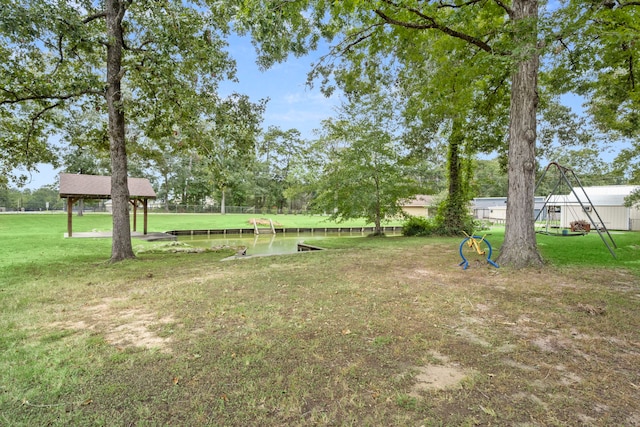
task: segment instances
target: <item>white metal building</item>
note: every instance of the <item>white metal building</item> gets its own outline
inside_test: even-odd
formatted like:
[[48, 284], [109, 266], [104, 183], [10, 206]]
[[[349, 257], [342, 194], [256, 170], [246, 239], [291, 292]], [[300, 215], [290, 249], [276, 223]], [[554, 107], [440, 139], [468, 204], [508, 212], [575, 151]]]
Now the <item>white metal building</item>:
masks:
[[[622, 185], [613, 185], [611, 186], [584, 187], [584, 192], [577, 186], [571, 194], [565, 195], [552, 195], [548, 197], [547, 208], [551, 219], [558, 220], [560, 228], [569, 228], [571, 222], [579, 220], [589, 221], [589, 217], [580, 205], [579, 200], [589, 210], [589, 199], [599, 215], [606, 228], [610, 230], [640, 230], [640, 210], [637, 205], [633, 207], [624, 207], [624, 198], [640, 186]], [[599, 220], [594, 212], [588, 212], [592, 220], [592, 226], [599, 226]]]
[[[507, 197], [485, 197], [483, 198], [474, 198], [472, 202], [472, 210], [474, 218], [479, 219], [485, 219], [493, 221], [502, 222], [506, 219], [506, 209]], [[534, 199], [534, 210], [533, 217], [535, 218], [544, 204], [546, 197], [535, 196]]]

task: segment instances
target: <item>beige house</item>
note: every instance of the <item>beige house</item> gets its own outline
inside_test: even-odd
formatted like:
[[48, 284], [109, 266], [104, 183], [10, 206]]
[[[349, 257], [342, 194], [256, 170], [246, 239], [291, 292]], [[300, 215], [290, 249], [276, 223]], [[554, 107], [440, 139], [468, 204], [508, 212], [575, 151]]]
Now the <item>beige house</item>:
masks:
[[405, 214], [417, 217], [431, 217], [435, 216], [437, 209], [437, 203], [435, 200], [435, 196], [431, 195], [416, 195], [414, 198], [405, 200], [404, 203], [400, 203]]

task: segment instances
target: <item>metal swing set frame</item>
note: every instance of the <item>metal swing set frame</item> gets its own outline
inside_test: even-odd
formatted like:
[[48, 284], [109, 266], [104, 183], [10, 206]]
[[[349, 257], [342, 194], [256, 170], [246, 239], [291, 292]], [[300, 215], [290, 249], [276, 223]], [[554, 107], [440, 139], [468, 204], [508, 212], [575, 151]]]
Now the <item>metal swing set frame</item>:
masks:
[[[543, 181], [547, 173], [552, 166], [556, 168], [558, 172], [558, 179], [553, 189], [545, 201], [535, 218], [534, 223], [538, 222], [540, 216], [543, 212], [547, 212], [547, 226], [545, 231], [537, 231], [537, 233], [543, 234], [560, 236], [575, 235], [575, 233], [571, 234], [549, 233], [549, 213], [547, 211], [551, 197], [558, 189], [562, 184], [566, 184], [584, 212], [606, 246], [613, 258], [617, 258], [612, 248], [617, 248], [616, 244], [590, 199], [580, 181], [574, 171], [555, 162], [551, 162], [547, 167], [538, 181], [535, 188], [536, 193], [538, 188]], [[580, 190], [582, 194], [582, 198], [577, 194], [576, 189]], [[594, 214], [598, 221], [594, 221], [592, 214]], [[573, 180], [577, 185], [571, 184]], [[564, 205], [568, 206], [565, 199]], [[604, 237], [606, 233], [608, 240]], [[585, 233], [579, 233], [581, 236]]]

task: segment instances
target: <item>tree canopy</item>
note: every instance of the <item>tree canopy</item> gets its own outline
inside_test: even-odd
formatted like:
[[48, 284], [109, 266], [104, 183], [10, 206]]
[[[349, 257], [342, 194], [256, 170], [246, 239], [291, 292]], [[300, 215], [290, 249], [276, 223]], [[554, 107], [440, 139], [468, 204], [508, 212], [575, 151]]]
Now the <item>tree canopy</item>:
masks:
[[316, 196], [311, 204], [316, 210], [328, 213], [332, 219], [343, 220], [357, 218], [364, 218], [375, 225], [375, 234], [382, 234], [382, 221], [402, 214], [402, 203], [416, 194], [417, 186], [411, 169], [401, 154], [400, 139], [397, 130], [398, 119], [396, 110], [390, 100], [377, 94], [371, 96], [361, 96], [343, 106], [338, 117], [324, 122], [324, 135], [319, 141], [323, 146], [326, 157], [326, 163], [319, 180]]
[[[564, 31], [558, 34], [559, 45], [553, 51], [553, 57], [548, 75], [551, 80], [551, 86], [559, 93], [573, 92], [583, 97], [585, 110], [592, 119], [598, 131], [612, 139], [630, 142], [631, 147], [621, 151], [615, 160], [615, 175], [627, 173], [632, 183], [640, 183], [640, 101], [640, 82], [638, 70], [640, 70], [640, 45], [637, 40], [640, 35], [640, 2], [613, 0], [604, 2], [592, 2], [568, 1], [556, 13], [557, 19], [565, 23]], [[628, 198], [629, 206], [640, 200], [640, 191]]]

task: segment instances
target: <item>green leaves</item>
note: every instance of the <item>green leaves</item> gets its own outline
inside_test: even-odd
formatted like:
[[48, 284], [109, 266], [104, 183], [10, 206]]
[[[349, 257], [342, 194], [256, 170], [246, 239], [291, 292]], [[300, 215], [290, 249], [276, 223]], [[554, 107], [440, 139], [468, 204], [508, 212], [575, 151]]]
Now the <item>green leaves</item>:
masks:
[[317, 210], [331, 213], [331, 217], [340, 221], [353, 218], [364, 218], [379, 227], [382, 221], [401, 213], [400, 201], [416, 194], [417, 187], [411, 174], [411, 170], [403, 161], [397, 132], [398, 119], [390, 99], [377, 95], [361, 95], [357, 101], [344, 105], [340, 115], [337, 119], [327, 121], [324, 126], [323, 142], [327, 159], [313, 207]]
[[583, 2], [569, 2], [566, 7], [557, 12], [557, 20], [569, 24], [556, 45], [553, 67], [554, 84], [558, 91], [573, 91], [587, 98], [587, 109], [602, 132], [614, 132], [626, 137], [637, 136], [640, 128], [640, 88], [637, 71], [640, 66], [640, 45], [636, 42], [640, 31], [640, 10], [637, 6], [621, 3], [601, 4], [585, 7]]
[[[46, 138], [57, 132], [72, 131], [69, 126], [77, 122], [68, 118], [91, 110], [96, 115], [105, 114], [106, 60], [106, 26], [100, 4], [89, 2], [50, 2], [37, 0], [26, 3], [7, 0], [0, 2], [0, 52], [5, 59], [0, 66], [0, 146], [6, 154], [1, 165], [5, 172], [20, 164], [29, 168], [39, 162], [50, 162], [55, 158]], [[205, 114], [214, 115], [218, 109], [217, 84], [221, 79], [234, 78], [235, 64], [225, 51], [226, 43], [223, 37], [227, 29], [211, 10], [195, 5], [169, 1], [160, 3], [145, 0], [128, 3], [122, 24], [124, 49], [122, 63], [123, 106], [127, 119], [140, 131], [154, 137], [170, 136], [174, 127], [191, 128], [195, 119]], [[95, 122], [93, 129], [86, 129], [87, 134], [100, 131], [101, 125]]]

